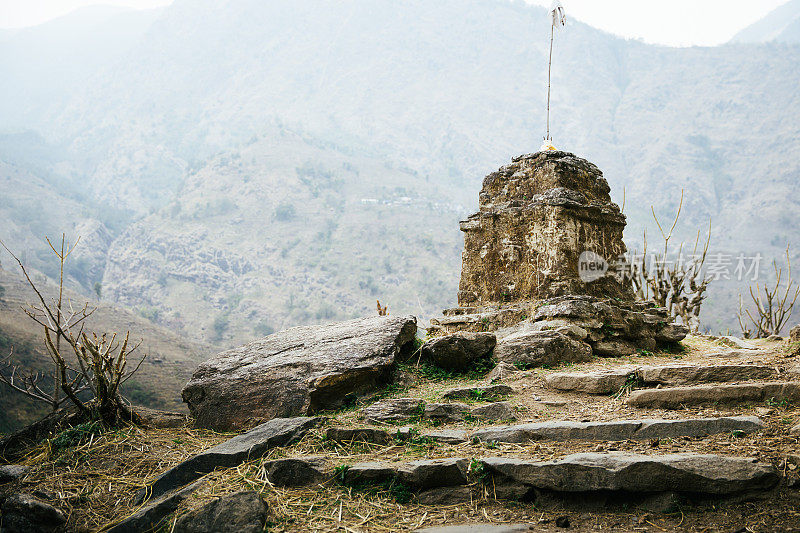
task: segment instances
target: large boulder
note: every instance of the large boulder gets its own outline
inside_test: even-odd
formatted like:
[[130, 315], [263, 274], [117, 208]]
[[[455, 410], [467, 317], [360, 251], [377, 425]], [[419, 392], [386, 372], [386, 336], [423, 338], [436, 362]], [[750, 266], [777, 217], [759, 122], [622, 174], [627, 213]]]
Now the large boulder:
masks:
[[566, 362], [583, 362], [591, 360], [592, 354], [591, 348], [588, 344], [573, 339], [563, 334], [552, 331], [532, 331], [525, 330], [508, 336], [500, 340], [495, 348], [494, 355], [498, 360], [508, 363], [529, 366], [536, 366], [555, 365]]
[[183, 400], [187, 403], [198, 427], [227, 431], [253, 426], [276, 417], [293, 417], [341, 407], [348, 399], [371, 393], [384, 387], [391, 379], [391, 371], [397, 355], [411, 347], [416, 333], [416, 319], [412, 317], [388, 317], [384, 316], [359, 319], [335, 324], [292, 328], [217, 355], [200, 365], [182, 391]]
[[454, 334], [437, 337], [426, 342], [421, 349], [422, 356], [436, 365], [442, 368], [455, 371], [467, 371], [473, 362], [489, 355], [496, 344], [496, 338], [494, 334], [490, 333], [460, 332]]

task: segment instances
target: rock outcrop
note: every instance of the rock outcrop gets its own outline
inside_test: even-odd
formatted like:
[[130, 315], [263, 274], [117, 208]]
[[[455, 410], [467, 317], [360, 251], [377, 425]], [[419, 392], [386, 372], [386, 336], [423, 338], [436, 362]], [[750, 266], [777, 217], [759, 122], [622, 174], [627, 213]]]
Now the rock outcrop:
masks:
[[412, 317], [372, 317], [328, 325], [291, 328], [243, 346], [222, 353], [199, 365], [182, 392], [183, 399], [188, 405], [198, 427], [227, 431], [255, 425], [272, 418], [298, 416], [341, 407], [346, 401], [381, 389], [389, 382], [396, 357], [413, 346], [416, 330], [416, 319]]

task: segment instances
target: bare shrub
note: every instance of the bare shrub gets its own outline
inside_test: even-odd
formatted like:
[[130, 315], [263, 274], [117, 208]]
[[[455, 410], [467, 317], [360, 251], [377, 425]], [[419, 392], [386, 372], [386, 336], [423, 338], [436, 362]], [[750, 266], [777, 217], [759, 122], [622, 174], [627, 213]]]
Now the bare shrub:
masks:
[[[64, 298], [64, 265], [80, 239], [70, 247], [62, 234], [60, 249], [47, 241], [59, 261], [58, 296], [51, 301], [47, 300], [21, 261], [0, 240], [0, 244], [16, 261], [39, 302], [23, 307], [24, 312], [42, 328], [46, 348], [54, 367], [52, 374], [22, 371], [13, 361], [13, 352], [4, 360], [5, 372], [0, 372], [0, 381], [31, 398], [47, 403], [55, 410], [69, 400], [83, 416], [93, 420], [100, 419], [111, 426], [123, 421], [138, 422], [139, 418], [120, 393], [120, 388], [140, 367], [146, 356], [142, 355], [137, 364], [129, 369], [129, 359], [141, 343], [131, 344], [129, 331], [122, 338], [116, 334], [89, 332], [85, 330], [85, 322], [97, 308], [90, 308], [88, 302], [76, 308], [72, 301]], [[53, 384], [52, 392], [44, 389], [42, 384], [47, 381]], [[91, 398], [83, 401], [81, 393], [91, 391]]]
[[768, 286], [766, 281], [763, 286], [759, 283], [749, 286], [749, 293], [754, 309], [744, 309], [742, 294], [739, 294], [739, 309], [737, 315], [743, 338], [762, 338], [771, 335], [779, 335], [790, 318], [795, 304], [800, 294], [800, 288], [792, 278], [789, 248], [787, 244], [786, 253], [786, 273], [784, 277], [784, 266], [778, 266], [777, 260], [773, 260], [775, 275], [774, 285]]
[[684, 195], [682, 190], [679, 206], [669, 231], [666, 231], [651, 205], [651, 211], [663, 241], [663, 249], [659, 252], [648, 255], [646, 231], [643, 236], [643, 247], [641, 261], [632, 261], [626, 272], [637, 299], [652, 301], [668, 310], [670, 317], [678, 319], [694, 333], [699, 329], [699, 316], [706, 292], [712, 278], [704, 276], [703, 269], [707, 256], [711, 235], [711, 228], [710, 224], [704, 244], [700, 250], [700, 230], [698, 230], [692, 253], [687, 260], [683, 260], [685, 242], [681, 242], [675, 251], [676, 261], [670, 261], [670, 255], [673, 250], [670, 246], [682, 209]]

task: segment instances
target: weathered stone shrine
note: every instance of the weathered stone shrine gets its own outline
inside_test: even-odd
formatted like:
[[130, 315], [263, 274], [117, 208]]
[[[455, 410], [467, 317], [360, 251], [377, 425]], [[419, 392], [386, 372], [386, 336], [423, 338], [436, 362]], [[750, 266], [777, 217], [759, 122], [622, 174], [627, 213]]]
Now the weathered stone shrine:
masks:
[[[622, 236], [626, 219], [610, 196], [610, 188], [599, 169], [592, 163], [567, 152], [551, 151], [520, 156], [485, 178], [479, 197], [479, 211], [460, 223], [465, 239], [457, 308], [443, 311], [445, 316], [431, 321], [433, 334], [462, 331], [496, 331], [499, 339], [495, 355], [510, 362], [532, 364], [550, 364], [568, 360], [584, 360], [593, 353], [601, 355], [624, 355], [682, 339], [688, 331], [684, 326], [673, 324], [666, 311], [651, 303], [635, 301], [631, 286], [614, 271], [615, 261], [627, 251]], [[587, 254], [598, 259], [609, 269], [581, 277], [580, 267]]]
[[583, 294], [633, 300], [632, 290], [612, 276], [604, 276], [592, 283], [582, 282], [578, 273], [579, 258], [584, 251], [591, 251], [607, 259], [616, 258], [627, 251], [622, 239], [626, 219], [610, 196], [610, 188], [599, 169], [590, 162], [565, 152], [540, 152], [514, 158], [512, 163], [486, 176], [479, 197], [479, 211], [461, 223], [461, 230], [466, 234], [458, 299], [459, 307], [494, 305], [525, 300], [539, 300], [571, 294]]

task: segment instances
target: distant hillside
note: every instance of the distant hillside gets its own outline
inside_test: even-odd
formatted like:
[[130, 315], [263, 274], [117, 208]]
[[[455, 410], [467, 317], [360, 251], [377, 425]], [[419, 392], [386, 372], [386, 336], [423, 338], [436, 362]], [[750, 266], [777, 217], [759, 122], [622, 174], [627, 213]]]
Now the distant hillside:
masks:
[[[5, 84], [5, 106], [19, 105], [41, 138], [32, 145], [51, 147], [52, 158], [38, 158], [38, 169], [16, 157], [13, 170], [43, 181], [55, 204], [64, 190], [63, 212], [80, 225], [66, 231], [97, 235], [101, 253], [89, 260], [74, 279], [87, 294], [101, 277], [105, 297], [199, 340], [225, 345], [280, 327], [368, 313], [378, 297], [395, 313], [427, 314], [454, 303], [460, 266], [458, 218], [475, 209], [481, 178], [518, 154], [538, 150], [544, 124], [548, 19], [545, 9], [507, 0], [410, 1], [358, 0], [346, 4], [305, 0], [291, 2], [177, 0], [125, 44], [125, 52], [99, 66], [85, 60], [85, 81], [58, 94], [67, 105], [52, 106], [48, 97], [29, 100], [25, 88], [38, 78], [20, 76]], [[711, 219], [715, 253], [780, 255], [787, 242], [800, 249], [795, 220], [800, 201], [800, 95], [797, 90], [800, 45], [734, 44], [711, 48], [671, 48], [626, 41], [572, 20], [556, 42], [553, 84], [553, 128], [557, 146], [590, 159], [604, 171], [618, 204], [625, 194], [629, 246], [637, 244], [645, 227], [654, 232], [649, 206], [665, 217], [675, 212], [682, 188], [687, 192], [680, 235], [687, 238]], [[716, 284], [702, 319], [715, 329], [736, 328], [730, 304], [744, 284]], [[32, 234], [69, 224], [51, 219], [36, 232], [19, 229], [19, 245], [41, 255], [41, 241]], [[12, 120], [0, 112], [0, 129], [13, 130], [25, 117]], [[13, 137], [14, 150], [0, 151], [4, 161], [21, 151], [22, 137]]]
[[[131, 339], [142, 339], [141, 352], [150, 355], [139, 371], [124, 387], [126, 396], [136, 404], [154, 408], [170, 410], [185, 410], [180, 397], [180, 390], [198, 363], [213, 353], [211, 347], [191, 341], [163, 328], [155, 326], [146, 320], [112, 305], [100, 303], [96, 312], [87, 323], [91, 330], [123, 333], [131, 331]], [[22, 363], [25, 368], [49, 372], [50, 366], [49, 357], [45, 351], [39, 327], [22, 312], [21, 307], [36, 297], [23, 279], [4, 264], [6, 269], [0, 268], [0, 285], [3, 289], [0, 299], [0, 357], [6, 357], [13, 347], [15, 361]], [[47, 412], [47, 408], [0, 384], [0, 433], [9, 432], [35, 420]], [[42, 284], [39, 288], [45, 288], [45, 297], [54, 298], [56, 286], [52, 284]], [[85, 302], [85, 298], [69, 291], [67, 295], [77, 303]], [[43, 278], [41, 274], [35, 274], [36, 283]]]
[[781, 43], [800, 44], [800, 0], [790, 0], [771, 12], [765, 17], [736, 34], [730, 41], [736, 43], [765, 43], [770, 42]]

